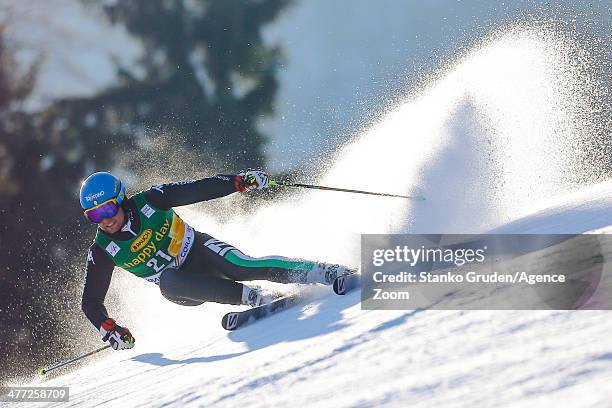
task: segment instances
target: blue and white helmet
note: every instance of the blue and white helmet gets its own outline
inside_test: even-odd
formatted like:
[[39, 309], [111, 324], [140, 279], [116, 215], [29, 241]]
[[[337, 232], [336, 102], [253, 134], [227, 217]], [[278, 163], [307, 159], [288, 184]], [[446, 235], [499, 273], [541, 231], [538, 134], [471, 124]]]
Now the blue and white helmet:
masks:
[[83, 210], [86, 210], [111, 199], [116, 198], [118, 204], [121, 204], [125, 196], [125, 188], [123, 184], [119, 179], [108, 172], [96, 172], [89, 176], [82, 184], [80, 190], [80, 203]]

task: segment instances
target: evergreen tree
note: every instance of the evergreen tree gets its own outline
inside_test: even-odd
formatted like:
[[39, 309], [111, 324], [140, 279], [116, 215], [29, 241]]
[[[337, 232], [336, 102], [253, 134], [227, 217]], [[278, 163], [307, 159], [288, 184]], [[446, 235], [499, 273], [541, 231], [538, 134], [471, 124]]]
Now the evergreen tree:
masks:
[[89, 4], [103, 7], [111, 23], [124, 25], [129, 33], [141, 40], [145, 52], [136, 67], [119, 67], [120, 83], [91, 98], [68, 99], [58, 103], [50, 113], [51, 122], [46, 125], [51, 128], [61, 125], [61, 132], [81, 141], [84, 150], [99, 163], [107, 162], [111, 151], [148, 143], [160, 133], [169, 132], [176, 136], [177, 147], [197, 152], [203, 164], [217, 158], [214, 167], [226, 170], [236, 170], [255, 165], [263, 165], [262, 147], [267, 139], [257, 127], [258, 119], [272, 112], [274, 95], [277, 89], [276, 73], [280, 58], [279, 49], [264, 45], [261, 33], [263, 26], [274, 19], [290, 0], [211, 0], [189, 1], [141, 0], [121, 1], [109, 6], [103, 2], [84, 0]]

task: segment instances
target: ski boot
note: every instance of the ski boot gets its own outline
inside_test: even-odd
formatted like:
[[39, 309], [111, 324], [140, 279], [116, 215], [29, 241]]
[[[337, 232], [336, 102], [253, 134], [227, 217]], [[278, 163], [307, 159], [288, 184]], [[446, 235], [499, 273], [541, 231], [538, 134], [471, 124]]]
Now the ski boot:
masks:
[[335, 279], [339, 276], [347, 274], [355, 273], [357, 269], [352, 269], [348, 267], [341, 265], [337, 264], [317, 263], [307, 274], [306, 278], [306, 282], [311, 284], [316, 283], [327, 285], [332, 285]]
[[266, 293], [261, 287], [257, 286], [251, 286], [243, 285], [242, 299], [241, 300], [243, 305], [248, 305], [252, 307], [257, 307], [269, 303], [278, 298], [282, 296], [277, 293]]

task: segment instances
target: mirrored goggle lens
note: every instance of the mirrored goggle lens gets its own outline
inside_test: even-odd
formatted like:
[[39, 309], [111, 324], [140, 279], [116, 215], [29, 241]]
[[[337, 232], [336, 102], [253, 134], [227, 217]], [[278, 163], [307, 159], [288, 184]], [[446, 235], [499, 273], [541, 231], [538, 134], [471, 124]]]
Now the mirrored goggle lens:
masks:
[[97, 207], [86, 211], [85, 214], [88, 220], [94, 223], [100, 223], [103, 219], [112, 217], [116, 215], [119, 209], [119, 207], [113, 199], [112, 201], [108, 201]]

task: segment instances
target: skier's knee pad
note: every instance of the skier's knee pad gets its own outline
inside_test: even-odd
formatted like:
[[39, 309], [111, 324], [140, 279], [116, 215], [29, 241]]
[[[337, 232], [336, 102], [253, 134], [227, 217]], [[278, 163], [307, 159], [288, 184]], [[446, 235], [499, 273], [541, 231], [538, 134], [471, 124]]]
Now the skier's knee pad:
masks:
[[160, 276], [159, 286], [162, 296], [171, 301], [178, 304], [188, 306], [195, 306], [203, 304], [205, 302], [189, 299], [184, 297], [186, 287], [189, 283], [187, 281], [176, 268], [166, 268]]

